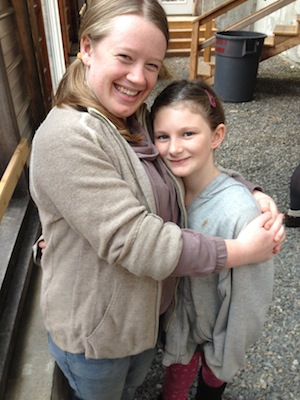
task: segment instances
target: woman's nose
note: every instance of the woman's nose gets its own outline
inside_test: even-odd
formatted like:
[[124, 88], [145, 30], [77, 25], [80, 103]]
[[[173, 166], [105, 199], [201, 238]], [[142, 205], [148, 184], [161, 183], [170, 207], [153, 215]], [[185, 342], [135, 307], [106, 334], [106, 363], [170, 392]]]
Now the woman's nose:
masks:
[[144, 67], [139, 65], [133, 65], [130, 70], [130, 71], [127, 75], [127, 79], [132, 82], [136, 84], [141, 84], [139, 85], [145, 84], [146, 79], [145, 76]]

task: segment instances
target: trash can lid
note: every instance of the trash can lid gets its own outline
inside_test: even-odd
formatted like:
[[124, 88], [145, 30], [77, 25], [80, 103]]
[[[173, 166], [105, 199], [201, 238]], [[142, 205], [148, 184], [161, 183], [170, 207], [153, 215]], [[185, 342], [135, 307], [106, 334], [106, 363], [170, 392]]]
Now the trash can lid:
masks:
[[238, 40], [243, 39], [262, 39], [267, 37], [268, 36], [264, 33], [249, 31], [235, 31], [231, 30], [233, 31], [220, 31], [215, 33], [215, 36], [219, 38], [236, 39]]

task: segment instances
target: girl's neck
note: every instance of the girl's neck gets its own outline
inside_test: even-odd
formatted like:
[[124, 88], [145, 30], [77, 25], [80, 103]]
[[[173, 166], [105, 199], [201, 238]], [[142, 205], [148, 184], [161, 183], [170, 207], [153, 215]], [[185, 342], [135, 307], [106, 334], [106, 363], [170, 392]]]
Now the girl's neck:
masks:
[[188, 207], [200, 194], [211, 181], [220, 174], [219, 170], [215, 165], [211, 168], [208, 168], [202, 171], [197, 173], [197, 175], [193, 175], [183, 178], [183, 182], [185, 187], [185, 206]]

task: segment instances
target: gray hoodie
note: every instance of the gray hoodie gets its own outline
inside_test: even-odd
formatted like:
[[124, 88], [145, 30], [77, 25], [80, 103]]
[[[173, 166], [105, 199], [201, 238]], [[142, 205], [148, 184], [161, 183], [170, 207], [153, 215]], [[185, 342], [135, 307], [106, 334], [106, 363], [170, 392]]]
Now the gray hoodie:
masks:
[[[274, 275], [274, 268], [272, 260], [268, 262], [226, 270], [220, 273], [204, 277], [184, 278], [180, 284], [176, 310], [169, 325], [165, 353], [163, 362], [166, 366], [175, 363], [187, 364], [190, 360], [198, 345], [203, 349], [207, 363], [218, 379], [229, 382], [240, 368], [244, 366], [246, 350], [260, 337], [272, 298]], [[253, 197], [245, 187], [224, 173], [220, 173], [204, 190], [187, 209], [188, 217], [188, 226], [203, 233], [230, 239], [235, 239], [248, 222], [261, 213]]]

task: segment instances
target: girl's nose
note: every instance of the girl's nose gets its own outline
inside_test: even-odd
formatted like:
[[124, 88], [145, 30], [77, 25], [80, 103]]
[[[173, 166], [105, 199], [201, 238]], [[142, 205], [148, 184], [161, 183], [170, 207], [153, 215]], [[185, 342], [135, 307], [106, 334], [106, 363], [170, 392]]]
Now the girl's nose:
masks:
[[181, 152], [182, 151], [182, 147], [179, 140], [175, 139], [171, 140], [170, 139], [169, 149], [169, 153], [172, 154], [177, 154]]

